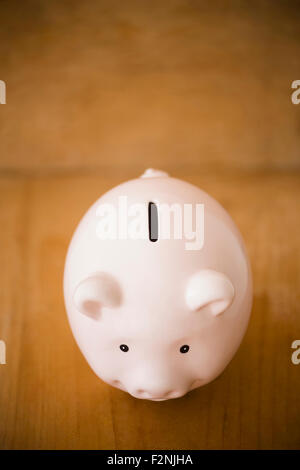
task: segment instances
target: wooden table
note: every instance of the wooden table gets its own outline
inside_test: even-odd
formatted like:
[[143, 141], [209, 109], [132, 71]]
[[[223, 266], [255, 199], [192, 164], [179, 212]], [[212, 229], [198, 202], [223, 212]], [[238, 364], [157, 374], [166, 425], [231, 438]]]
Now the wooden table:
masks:
[[[145, 1], [137, 0], [75, 0], [71, 2], [38, 0], [26, 1], [12, 0], [0, 3], [0, 80], [6, 81], [7, 105], [0, 105], [0, 337], [7, 345], [7, 365], [0, 365], [0, 449], [139, 449], [300, 448], [300, 366], [292, 364], [292, 342], [300, 338], [300, 250], [299, 246], [300, 172], [300, 105], [291, 103], [292, 82], [300, 78], [300, 9], [297, 1], [234, 0], [230, 2], [203, 2], [196, 0]], [[253, 268], [255, 297], [252, 317], [244, 342], [229, 367], [215, 382], [180, 399], [162, 403], [139, 401], [102, 383], [89, 368], [74, 342], [64, 309], [62, 287], [64, 260], [71, 235], [84, 212], [104, 191], [127, 179], [140, 175], [148, 167], [156, 167], [200, 186], [221, 202], [232, 215], [244, 236]]]
[[99, 174], [80, 176], [2, 177], [0, 181], [1, 204], [0, 217], [0, 240], [2, 267], [0, 273], [1, 292], [0, 333], [7, 346], [7, 364], [0, 366], [0, 448], [69, 449], [83, 448], [94, 449], [169, 449], [300, 448], [300, 367], [291, 363], [292, 341], [300, 338], [300, 277], [299, 226], [300, 178], [298, 174], [221, 174], [194, 174], [173, 174], [200, 186], [219, 200], [232, 215], [244, 236], [252, 264], [254, 279], [254, 305], [251, 321], [244, 341], [236, 356], [220, 378], [180, 399], [159, 403], [138, 400], [101, 382], [89, 368], [74, 342], [64, 309], [62, 290], [64, 259], [69, 241], [76, 224], [87, 208], [99, 195], [122, 180], [119, 176]]

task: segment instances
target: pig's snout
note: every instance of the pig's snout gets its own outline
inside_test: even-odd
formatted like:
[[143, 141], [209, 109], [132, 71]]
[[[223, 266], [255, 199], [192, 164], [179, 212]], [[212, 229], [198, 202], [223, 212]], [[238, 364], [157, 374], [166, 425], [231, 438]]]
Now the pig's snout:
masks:
[[172, 398], [176, 398], [181, 396], [185, 394], [187, 390], [183, 390], [182, 387], [175, 386], [174, 381], [170, 375], [162, 371], [155, 370], [149, 371], [149, 369], [144, 368], [135, 374], [135, 379], [133, 384], [127, 391], [136, 398], [147, 399], [156, 401], [160, 401]]

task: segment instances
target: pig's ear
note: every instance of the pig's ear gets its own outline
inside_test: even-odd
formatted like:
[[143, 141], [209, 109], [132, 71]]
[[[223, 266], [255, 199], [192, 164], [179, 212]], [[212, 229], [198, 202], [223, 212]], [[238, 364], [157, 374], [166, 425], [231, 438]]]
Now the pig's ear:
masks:
[[231, 282], [225, 274], [213, 270], [208, 269], [200, 271], [191, 277], [188, 282], [186, 292], [186, 300], [187, 304], [192, 311], [197, 311], [204, 307], [208, 307], [208, 308], [212, 315], [216, 316], [223, 313], [232, 303], [234, 296], [234, 288]]
[[82, 313], [92, 318], [97, 319], [100, 317], [102, 307], [107, 307], [114, 308], [120, 305], [121, 301], [121, 291], [118, 282], [110, 275], [106, 273], [97, 273], [85, 279], [79, 283], [75, 290], [73, 298], [76, 308]]

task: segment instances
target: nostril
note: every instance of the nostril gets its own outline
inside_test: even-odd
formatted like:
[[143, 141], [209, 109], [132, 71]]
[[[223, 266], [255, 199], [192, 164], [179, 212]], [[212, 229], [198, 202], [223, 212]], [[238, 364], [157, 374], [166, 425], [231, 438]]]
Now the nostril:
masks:
[[171, 398], [177, 396], [177, 392], [175, 391], [171, 391], [167, 392], [164, 396], [164, 397]]
[[163, 392], [163, 391], [161, 392], [153, 393], [149, 392], [149, 393], [146, 392], [148, 397], [152, 399], [165, 399], [170, 397], [174, 395], [172, 394], [177, 392], [171, 391]]
[[182, 394], [178, 391], [174, 390], [165, 391], [167, 392], [161, 391], [155, 391], [150, 390], [148, 391], [144, 389], [136, 389], [134, 393], [134, 396], [141, 398], [155, 400], [171, 398], [175, 398], [181, 395]]
[[199, 387], [201, 384], [202, 386], [203, 380], [199, 379], [195, 379], [197, 380], [194, 380], [193, 384], [192, 382], [191, 389], [193, 389]]

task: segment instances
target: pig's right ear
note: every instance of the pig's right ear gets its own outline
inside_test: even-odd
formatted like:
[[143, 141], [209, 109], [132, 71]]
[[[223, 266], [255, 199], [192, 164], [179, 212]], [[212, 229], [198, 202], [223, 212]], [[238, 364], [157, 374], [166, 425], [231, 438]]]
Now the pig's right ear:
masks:
[[75, 290], [73, 298], [76, 308], [82, 313], [94, 319], [98, 319], [100, 316], [102, 307], [106, 307], [115, 308], [119, 306], [121, 302], [121, 290], [119, 285], [115, 278], [106, 273], [97, 273], [85, 279], [79, 283]]

